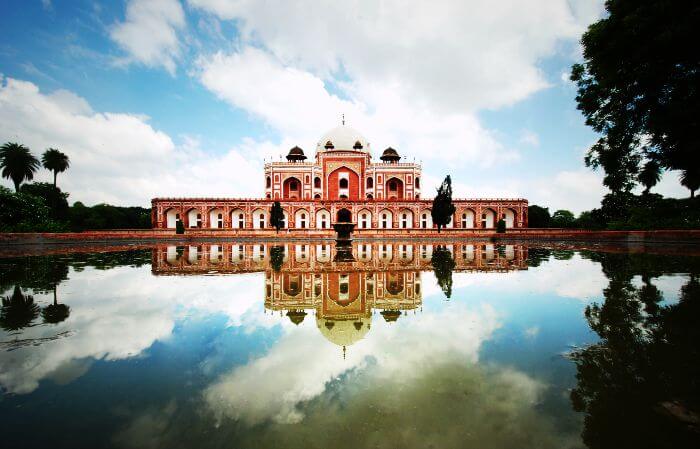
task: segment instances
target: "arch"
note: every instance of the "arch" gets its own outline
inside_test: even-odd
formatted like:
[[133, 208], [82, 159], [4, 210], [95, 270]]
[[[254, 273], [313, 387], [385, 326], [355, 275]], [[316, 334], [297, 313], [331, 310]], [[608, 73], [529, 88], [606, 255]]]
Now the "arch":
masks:
[[241, 229], [245, 228], [245, 212], [239, 208], [235, 208], [231, 213], [231, 227], [234, 229]]
[[300, 274], [285, 274], [283, 284], [283, 292], [289, 297], [295, 297], [301, 293], [302, 280]]
[[424, 209], [420, 211], [419, 220], [420, 228], [427, 229], [433, 228], [433, 225], [431, 211], [430, 209]]
[[170, 208], [165, 211], [164, 215], [165, 217], [166, 227], [172, 229], [176, 228], [176, 224], [180, 219], [180, 215], [178, 210], [173, 208]]
[[378, 223], [380, 228], [385, 229], [389, 229], [393, 227], [393, 215], [391, 211], [387, 209], [385, 209], [378, 213]]
[[215, 228], [220, 229], [224, 227], [224, 211], [219, 208], [214, 208], [209, 211], [209, 228]]
[[295, 212], [294, 216], [295, 228], [304, 229], [308, 228], [310, 224], [310, 216], [309, 212], [304, 209], [300, 209]]
[[331, 218], [330, 212], [325, 209], [321, 209], [316, 212], [316, 229], [325, 229], [330, 228]]
[[[344, 195], [351, 200], [358, 200], [360, 192], [360, 177], [355, 171], [345, 166], [341, 166], [329, 174], [326, 186], [327, 198], [332, 199], [339, 199]], [[341, 187], [341, 180], [346, 180], [342, 183], [347, 187]]]
[[261, 209], [257, 209], [252, 213], [253, 223], [253, 229], [264, 229], [268, 227], [268, 214], [266, 210]]
[[357, 214], [358, 229], [368, 229], [372, 227], [372, 212], [367, 209], [361, 209]]
[[349, 181], [348, 179], [343, 177], [339, 179], [339, 188], [342, 189], [348, 189], [349, 187]]
[[314, 199], [321, 199], [321, 195], [319, 193], [315, 193], [317, 194], [314, 194]]
[[301, 199], [302, 183], [298, 178], [292, 176], [285, 179], [283, 183], [283, 198], [288, 199]]
[[321, 187], [321, 178], [317, 176], [317, 177], [314, 178], [314, 188], [320, 189]]
[[482, 228], [495, 228], [495, 223], [496, 213], [493, 209], [489, 208], [484, 208], [486, 209], [482, 209], [481, 222]]
[[475, 213], [472, 209], [468, 208], [463, 210], [462, 210], [459, 216], [460, 218], [460, 226], [463, 228], [475, 228]]
[[190, 208], [187, 213], [187, 222], [189, 228], [200, 228], [202, 225], [202, 215], [200, 210], [195, 208]]
[[511, 228], [515, 227], [517, 214], [516, 215], [516, 211], [510, 208], [505, 208], [503, 211], [502, 217], [504, 220], [506, 224], [506, 228]]
[[350, 211], [347, 209], [343, 208], [337, 211], [337, 222], [346, 223], [352, 222], [352, 215]]
[[404, 277], [403, 273], [389, 272], [387, 275], [385, 283], [387, 292], [392, 295], [398, 295], [402, 293], [404, 289]]
[[398, 212], [399, 226], [401, 228], [413, 228], [414, 215], [412, 211], [408, 209], [403, 209]]
[[386, 180], [385, 187], [385, 197], [388, 199], [404, 199], [404, 188], [403, 181], [396, 177], [392, 177]]
[[371, 193], [367, 193], [366, 195], [367, 199], [371, 199], [369, 200], [373, 199], [373, 194]]
[[366, 180], [366, 188], [368, 189], [372, 189], [373, 187], [374, 181], [372, 177], [368, 177]]
[[266, 188], [271, 188], [272, 184], [271, 178], [272, 177], [268, 176], [266, 178]]
[[315, 253], [317, 262], [325, 263], [330, 261], [331, 246], [327, 244], [321, 245], [316, 245]]

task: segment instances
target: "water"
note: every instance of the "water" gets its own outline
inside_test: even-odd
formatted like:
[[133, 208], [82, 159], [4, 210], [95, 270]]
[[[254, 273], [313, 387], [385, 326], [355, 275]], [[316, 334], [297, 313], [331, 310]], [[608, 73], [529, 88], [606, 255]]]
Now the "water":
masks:
[[689, 248], [659, 248], [633, 253], [625, 247], [574, 249], [448, 242], [355, 244], [350, 250], [339, 251], [333, 244], [300, 242], [279, 246], [267, 243], [216, 244], [98, 249], [65, 248], [0, 259], [0, 288], [3, 298], [0, 337], [0, 432], [4, 447], [233, 448], [460, 448], [699, 447], [700, 258]]

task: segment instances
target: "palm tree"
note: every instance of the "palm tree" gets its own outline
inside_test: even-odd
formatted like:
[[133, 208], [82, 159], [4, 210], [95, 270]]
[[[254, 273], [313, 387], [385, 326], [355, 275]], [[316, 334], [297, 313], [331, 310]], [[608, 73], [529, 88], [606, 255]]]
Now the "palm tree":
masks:
[[32, 321], [38, 317], [40, 311], [39, 306], [34, 303], [34, 298], [30, 295], [24, 295], [20, 289], [19, 285], [15, 285], [14, 291], [11, 296], [2, 298], [2, 305], [0, 309], [0, 327], [7, 331], [14, 331], [19, 330], [30, 325]]
[[54, 187], [56, 187], [56, 182], [57, 174], [65, 171], [70, 165], [70, 161], [68, 156], [57, 149], [49, 148], [42, 154], [42, 163], [45, 168], [53, 172], [54, 178]]
[[51, 304], [42, 309], [41, 314], [45, 323], [49, 323], [56, 324], [61, 322], [68, 318], [70, 314], [70, 307], [64, 304], [59, 304], [57, 301], [57, 293], [56, 295], [57, 286], [58, 285], [54, 284], [53, 291], [53, 304]]
[[661, 167], [657, 162], [653, 160], [649, 160], [644, 166], [638, 176], [638, 180], [641, 184], [645, 186], [644, 194], [648, 194], [651, 188], [655, 186], [659, 182], [661, 173]]
[[0, 147], [0, 168], [2, 168], [2, 177], [12, 179], [16, 192], [19, 192], [20, 184], [26, 180], [32, 180], [35, 172], [39, 167], [39, 161], [31, 153], [29, 149], [23, 145], [11, 142], [8, 142]]
[[696, 169], [688, 169], [681, 172], [680, 182], [684, 187], [688, 188], [691, 192], [691, 198], [694, 198], [694, 192], [700, 188], [700, 170]]

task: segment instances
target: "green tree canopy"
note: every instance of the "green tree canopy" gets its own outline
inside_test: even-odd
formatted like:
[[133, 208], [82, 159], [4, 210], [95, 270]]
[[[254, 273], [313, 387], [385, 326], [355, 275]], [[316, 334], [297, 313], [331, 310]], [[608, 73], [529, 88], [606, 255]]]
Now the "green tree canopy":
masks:
[[529, 205], [528, 208], [528, 227], [535, 228], [546, 228], [550, 226], [551, 217], [550, 215], [549, 208], [542, 207], [537, 205]]
[[35, 172], [39, 167], [39, 162], [27, 147], [18, 143], [8, 142], [0, 147], [0, 168], [2, 168], [2, 176], [12, 180], [14, 184], [16, 192], [19, 192], [21, 183], [26, 180], [32, 180]]
[[578, 85], [577, 102], [586, 119], [586, 124], [603, 135], [590, 150], [585, 163], [593, 168], [602, 167], [605, 173], [604, 184], [614, 193], [630, 191], [636, 182], [640, 164], [644, 158], [653, 160], [666, 169], [687, 170], [700, 166], [697, 137], [700, 132], [700, 59], [697, 45], [693, 45], [700, 27], [700, 2], [685, 0], [606, 0], [607, 17], [591, 25], [582, 38], [584, 63], [573, 65], [571, 79]]
[[644, 193], [647, 194], [649, 193], [651, 188], [653, 187], [659, 182], [661, 174], [661, 168], [658, 162], [654, 160], [650, 160], [645, 163], [642, 169], [639, 173], [637, 178], [640, 183], [645, 187]]
[[270, 216], [270, 222], [271, 226], [275, 227], [277, 233], [282, 226], [284, 222], [284, 212], [279, 201], [275, 201], [271, 207]]
[[433, 223], [437, 225], [439, 233], [442, 228], [451, 222], [454, 213], [456, 209], [452, 201], [451, 177], [448, 174], [438, 189], [437, 194], [434, 198], [431, 213]]
[[576, 219], [573, 213], [567, 210], [558, 210], [551, 216], [551, 226], [559, 228], [563, 228], [574, 227]]
[[53, 172], [54, 180], [53, 185], [56, 186], [56, 180], [57, 174], [63, 172], [68, 169], [70, 165], [70, 161], [68, 156], [57, 149], [49, 148], [42, 154], [42, 163], [43, 167]]

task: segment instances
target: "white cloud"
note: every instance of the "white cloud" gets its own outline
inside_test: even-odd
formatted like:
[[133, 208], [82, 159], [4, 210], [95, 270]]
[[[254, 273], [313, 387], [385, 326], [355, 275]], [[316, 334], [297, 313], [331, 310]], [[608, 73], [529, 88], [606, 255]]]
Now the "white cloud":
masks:
[[[258, 154], [279, 154], [279, 146], [266, 142], [258, 142], [248, 139], [221, 155], [213, 155], [200, 150], [189, 137], [184, 139], [183, 145], [176, 145], [170, 136], [151, 127], [145, 117], [132, 114], [93, 112], [86, 100], [68, 91], [58, 91], [48, 95], [43, 93], [32, 83], [6, 78], [0, 86], [0, 141], [17, 141], [28, 145], [37, 157], [48, 147], [59, 148], [71, 157], [71, 168], [58, 178], [59, 187], [71, 193], [70, 200], [93, 204], [101, 202], [147, 206], [151, 198], [158, 196], [258, 196], [262, 164]], [[40, 181], [52, 180], [49, 172], [40, 169], [35, 178]], [[3, 179], [3, 184], [10, 185]]]
[[213, 13], [222, 19], [238, 20], [244, 41], [260, 43], [287, 64], [309, 70], [324, 77], [346, 73], [357, 91], [367, 94], [379, 90], [391, 89], [419, 104], [441, 111], [461, 112], [512, 104], [549, 85], [537, 65], [540, 59], [554, 54], [561, 40], [576, 41], [587, 24], [600, 15], [600, 1], [586, 7], [564, 0], [541, 0], [534, 2], [511, 0], [494, 3], [480, 0], [431, 2], [394, 0], [377, 3], [369, 0], [353, 2], [318, 2], [310, 0], [298, 2], [276, 2], [205, 0], [188, 0], [191, 5]]
[[521, 133], [519, 141], [523, 144], [533, 147], [539, 147], [540, 141], [538, 134], [530, 130], [525, 129]]
[[138, 62], [150, 67], [164, 67], [169, 73], [174, 74], [176, 69], [176, 62], [181, 53], [181, 45], [178, 38], [178, 32], [185, 27], [185, 15], [179, 0], [130, 0], [127, 5], [125, 21], [114, 24], [110, 30], [110, 36], [128, 55], [126, 59], [119, 62], [125, 63]]

